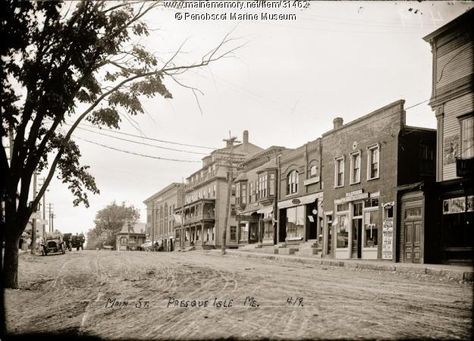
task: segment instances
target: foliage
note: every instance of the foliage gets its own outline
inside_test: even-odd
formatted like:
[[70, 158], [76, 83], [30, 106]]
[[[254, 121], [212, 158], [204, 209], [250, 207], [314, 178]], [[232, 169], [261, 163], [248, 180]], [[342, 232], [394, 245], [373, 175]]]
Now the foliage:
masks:
[[[89, 167], [80, 163], [81, 152], [73, 139], [73, 132], [84, 119], [99, 127], [119, 128], [121, 120], [144, 112], [139, 99], [158, 95], [168, 99], [173, 97], [163, 82], [166, 76], [182, 85], [175, 77], [192, 68], [201, 67], [232, 53], [235, 48], [220, 54], [222, 47], [228, 42], [227, 37], [197, 63], [186, 65], [175, 65], [174, 60], [180, 49], [167, 62], [161, 62], [145, 48], [135, 42], [150, 33], [142, 18], [160, 4], [156, 1], [151, 2], [125, 1], [118, 2], [100, 1], [75, 1], [71, 2], [53, 1], [26, 1], [4, 0], [1, 4], [1, 21], [0, 98], [1, 102], [0, 123], [1, 146], [0, 151], [1, 194], [5, 204], [4, 228], [0, 228], [0, 237], [7, 243], [3, 270], [7, 287], [17, 287], [18, 239], [54, 175], [66, 183], [74, 197], [74, 204], [89, 204], [88, 193], [100, 193], [93, 176], [89, 172]], [[31, 203], [30, 187], [34, 171], [48, 174], [36, 197]], [[4, 139], [13, 138], [13, 146], [10, 157], [5, 150]]]
[[95, 220], [95, 227], [88, 232], [88, 245], [92, 248], [100, 247], [104, 245], [108, 245], [115, 246], [116, 236], [121, 230], [126, 222], [130, 222], [132, 225], [139, 220], [139, 210], [131, 206], [126, 206], [124, 202], [119, 206], [114, 202], [98, 212], [97, 212]]

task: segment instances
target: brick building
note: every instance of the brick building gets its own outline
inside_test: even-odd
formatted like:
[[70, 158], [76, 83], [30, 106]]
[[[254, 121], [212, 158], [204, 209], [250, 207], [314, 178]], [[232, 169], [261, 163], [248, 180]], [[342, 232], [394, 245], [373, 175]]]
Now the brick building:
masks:
[[[396, 260], [398, 225], [397, 213], [399, 209], [397, 199], [399, 186], [421, 181], [425, 178], [417, 171], [423, 167], [428, 167], [427, 174], [434, 174], [434, 146], [435, 130], [407, 127], [405, 121], [404, 100], [399, 100], [346, 124], [339, 118], [334, 119], [334, 128], [322, 135], [322, 179], [324, 191], [323, 255], [344, 259], [352, 258]], [[424, 141], [424, 147], [432, 152], [421, 153], [420, 141]], [[418, 232], [422, 233], [424, 225], [419, 225]]]
[[473, 53], [474, 10], [472, 9], [426, 36], [424, 40], [430, 43], [433, 56], [433, 69], [432, 92], [430, 105], [435, 112], [437, 123], [437, 158], [436, 171], [437, 193], [433, 211], [436, 218], [433, 227], [435, 234], [433, 246], [435, 250], [433, 261], [446, 263], [471, 261], [473, 257], [474, 232], [472, 226], [474, 222], [474, 193], [473, 189], [474, 167], [474, 109], [473, 78], [474, 62]]
[[323, 190], [320, 171], [323, 165], [321, 139], [319, 138], [295, 149], [282, 153], [278, 160], [279, 178], [280, 183], [278, 195], [278, 208], [279, 212], [278, 219], [278, 241], [289, 247], [279, 249], [279, 253], [292, 253], [296, 251], [302, 251], [303, 243], [309, 241], [310, 248], [319, 246], [322, 236], [322, 228], [323, 216], [322, 212]]
[[145, 200], [144, 203], [147, 208], [147, 232], [153, 244], [158, 243], [158, 246], [164, 251], [173, 251], [175, 248], [175, 226], [177, 226], [180, 221], [176, 221], [175, 210], [183, 205], [184, 197], [184, 185], [179, 183], [172, 183], [166, 187]]
[[[175, 213], [182, 218], [182, 224], [176, 227], [176, 235], [180, 240], [180, 247], [192, 246], [199, 247], [216, 247], [222, 244], [223, 231], [226, 229], [225, 220], [227, 213], [227, 194], [228, 190], [227, 171], [232, 168], [231, 177], [237, 176], [236, 167], [248, 157], [261, 151], [261, 148], [249, 142], [249, 132], [244, 130], [242, 143], [231, 146], [231, 142], [227, 142], [226, 147], [214, 151], [209, 155], [203, 158], [203, 163], [201, 168], [186, 178], [186, 183], [184, 187], [185, 196], [184, 203]], [[226, 233], [226, 244], [237, 245], [236, 241], [231, 241], [231, 230], [236, 232], [237, 224], [234, 210], [234, 214], [230, 216], [229, 223], [230, 228]]]

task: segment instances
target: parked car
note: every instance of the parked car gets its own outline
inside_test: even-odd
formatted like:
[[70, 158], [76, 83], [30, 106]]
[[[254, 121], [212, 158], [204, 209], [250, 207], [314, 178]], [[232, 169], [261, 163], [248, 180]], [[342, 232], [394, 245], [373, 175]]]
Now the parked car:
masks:
[[64, 254], [66, 249], [65, 250], [65, 245], [63, 240], [61, 236], [57, 235], [52, 235], [54, 236], [47, 236], [43, 242], [41, 244], [41, 252], [43, 256], [45, 256], [51, 253], [59, 253]]

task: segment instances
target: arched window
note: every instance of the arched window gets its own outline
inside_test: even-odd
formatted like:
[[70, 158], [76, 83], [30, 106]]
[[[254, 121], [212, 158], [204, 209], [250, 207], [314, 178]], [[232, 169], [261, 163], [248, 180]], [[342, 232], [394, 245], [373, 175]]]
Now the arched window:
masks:
[[294, 170], [290, 172], [287, 177], [287, 194], [291, 194], [299, 192], [298, 191], [298, 186], [299, 176], [297, 171], [295, 170]]

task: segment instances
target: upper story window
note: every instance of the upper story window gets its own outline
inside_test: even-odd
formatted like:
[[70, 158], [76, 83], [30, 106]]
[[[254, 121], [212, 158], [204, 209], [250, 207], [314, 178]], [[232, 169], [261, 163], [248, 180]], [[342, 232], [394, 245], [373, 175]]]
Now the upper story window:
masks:
[[275, 195], [275, 174], [273, 173], [272, 172], [269, 176], [269, 194], [270, 196]]
[[335, 159], [335, 187], [340, 187], [344, 186], [344, 157], [340, 157]]
[[298, 192], [298, 188], [299, 176], [298, 171], [294, 170], [290, 172], [287, 177], [287, 194], [293, 194]]
[[267, 190], [268, 186], [267, 182], [268, 178], [266, 173], [264, 174], [260, 174], [258, 178], [258, 195], [259, 199], [261, 199], [267, 197]]
[[241, 202], [241, 184], [239, 183], [238, 182], [235, 186], [235, 190], [236, 204], [240, 204]]
[[361, 163], [361, 155], [360, 151], [351, 154], [350, 165], [350, 182], [351, 184], [355, 184], [360, 182], [360, 177], [361, 171], [360, 173]]
[[247, 183], [241, 183], [241, 202], [242, 204], [246, 204], [247, 200]]
[[312, 164], [314, 165], [311, 165], [309, 169], [309, 173], [310, 177], [314, 177], [319, 176], [319, 169], [318, 165]]
[[461, 133], [461, 151], [460, 155], [462, 159], [468, 159], [474, 157], [474, 114], [469, 114], [471, 115], [460, 117]]
[[255, 187], [254, 182], [250, 182], [249, 189], [250, 193], [249, 194], [249, 203], [253, 202], [256, 200], [254, 199], [255, 193]]
[[378, 144], [367, 148], [369, 149], [368, 150], [367, 165], [367, 179], [369, 180], [374, 179], [379, 177], [379, 161], [380, 155], [379, 150], [379, 146]]

